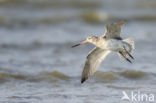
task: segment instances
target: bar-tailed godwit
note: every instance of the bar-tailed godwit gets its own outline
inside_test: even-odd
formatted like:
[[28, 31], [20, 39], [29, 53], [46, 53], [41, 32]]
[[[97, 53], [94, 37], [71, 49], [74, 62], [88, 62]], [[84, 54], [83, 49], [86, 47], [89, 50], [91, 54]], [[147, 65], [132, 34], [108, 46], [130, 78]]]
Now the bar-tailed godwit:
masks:
[[134, 48], [134, 42], [131, 38], [125, 39], [123, 40], [120, 36], [121, 30], [121, 26], [125, 23], [122, 21], [106, 25], [105, 29], [105, 33], [99, 37], [93, 36], [88, 36], [87, 39], [71, 47], [75, 47], [81, 45], [81, 44], [90, 43], [94, 44], [96, 47], [92, 50], [91, 50], [86, 59], [86, 60], [82, 74], [81, 83], [82, 83], [88, 79], [91, 76], [95, 73], [97, 68], [104, 58], [111, 52], [117, 52], [120, 58], [123, 59], [127, 60], [128, 62], [132, 63], [128, 57], [134, 59], [132, 55], [130, 54]]

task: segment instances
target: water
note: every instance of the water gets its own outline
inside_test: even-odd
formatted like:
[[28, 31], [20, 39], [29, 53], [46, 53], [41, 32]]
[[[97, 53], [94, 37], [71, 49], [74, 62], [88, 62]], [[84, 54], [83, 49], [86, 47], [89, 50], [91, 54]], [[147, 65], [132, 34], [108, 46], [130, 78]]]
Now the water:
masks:
[[[121, 100], [123, 90], [129, 93], [132, 91], [146, 93], [153, 93], [156, 97], [156, 68], [155, 70], [156, 63], [155, 56], [156, 46], [155, 48], [156, 40], [155, 30], [156, 20], [156, 11], [155, 13], [156, 5], [155, 0], [151, 1], [141, 0], [117, 0], [114, 2], [113, 0], [107, 1], [98, 0], [97, 2], [93, 1], [68, 1], [70, 0], [60, 1], [51, 0], [41, 1], [34, 0], [30, 1], [18, 0], [13, 1], [9, 0], [4, 0], [0, 2], [0, 79], [0, 102], [3, 103], [102, 103], [128, 103], [130, 102]], [[88, 53], [94, 46], [90, 44], [83, 45], [76, 48], [71, 48], [71, 46], [85, 39], [89, 35], [94, 35], [98, 36], [104, 33], [104, 27], [107, 23], [122, 19], [127, 21], [122, 30], [122, 37], [125, 38], [130, 37], [134, 38], [135, 44], [135, 49], [133, 55], [135, 58], [133, 64], [120, 60], [116, 53], [111, 54], [103, 61], [95, 75], [90, 78], [83, 84], [80, 83], [82, 69], [85, 62], [85, 59]], [[121, 2], [125, 4], [121, 6]], [[146, 103], [146, 101], [142, 102]]]

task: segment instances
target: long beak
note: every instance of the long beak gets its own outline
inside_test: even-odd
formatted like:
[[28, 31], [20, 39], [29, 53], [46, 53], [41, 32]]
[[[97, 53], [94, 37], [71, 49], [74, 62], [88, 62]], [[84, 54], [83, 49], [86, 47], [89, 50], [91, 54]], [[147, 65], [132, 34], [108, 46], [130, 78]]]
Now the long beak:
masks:
[[80, 45], [88, 43], [88, 42], [89, 41], [85, 40], [83, 41], [78, 44], [72, 46], [72, 48], [76, 47]]

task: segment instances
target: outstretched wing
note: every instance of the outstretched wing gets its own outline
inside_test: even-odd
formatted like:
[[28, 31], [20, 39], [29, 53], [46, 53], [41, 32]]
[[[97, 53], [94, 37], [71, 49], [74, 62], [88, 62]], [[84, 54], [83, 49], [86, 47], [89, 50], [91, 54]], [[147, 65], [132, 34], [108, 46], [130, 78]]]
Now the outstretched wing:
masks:
[[119, 40], [123, 39], [120, 37], [121, 30], [121, 26], [126, 22], [122, 21], [119, 21], [121, 22], [118, 22], [111, 24], [106, 25], [105, 29], [105, 33], [104, 33], [103, 37], [110, 38], [121, 39]]
[[85, 65], [82, 73], [81, 83], [82, 83], [95, 73], [96, 70], [99, 65], [102, 61], [110, 52], [111, 51], [101, 49], [97, 47], [95, 47], [89, 54], [86, 59]]

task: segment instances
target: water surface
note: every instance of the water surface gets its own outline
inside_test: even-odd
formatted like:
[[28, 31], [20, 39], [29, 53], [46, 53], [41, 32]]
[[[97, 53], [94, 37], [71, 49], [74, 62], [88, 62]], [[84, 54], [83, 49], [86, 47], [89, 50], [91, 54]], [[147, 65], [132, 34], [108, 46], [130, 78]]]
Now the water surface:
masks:
[[[155, 30], [156, 20], [156, 11], [155, 13], [156, 5], [155, 0], [148, 1], [144, 0], [130, 0], [132, 1], [125, 0], [107, 1], [97, 0], [97, 2], [90, 0], [83, 1], [73, 0], [57, 1], [53, 0], [39, 1], [35, 0], [31, 1], [17, 0], [13, 1], [9, 0], [3, 0], [0, 4], [0, 91], [0, 102], [3, 103], [102, 103], [128, 103], [130, 102], [121, 100], [123, 90], [129, 93], [132, 91], [146, 93], [153, 93], [156, 97], [156, 63], [155, 56], [156, 46], [155, 48], [156, 40]], [[115, 53], [110, 54], [102, 63], [93, 77], [92, 77], [83, 84], [80, 83], [82, 70], [87, 54], [94, 46], [90, 44], [84, 45], [73, 49], [71, 46], [85, 39], [89, 35], [94, 35], [99, 36], [103, 34], [105, 25], [117, 20], [127, 20], [126, 24], [122, 27], [122, 37], [125, 38], [130, 37], [134, 38], [135, 44], [135, 48], [133, 55], [135, 58], [133, 64], [128, 63], [119, 59], [117, 54]], [[147, 103], [145, 101], [141, 103]]]

